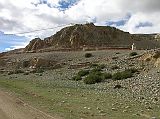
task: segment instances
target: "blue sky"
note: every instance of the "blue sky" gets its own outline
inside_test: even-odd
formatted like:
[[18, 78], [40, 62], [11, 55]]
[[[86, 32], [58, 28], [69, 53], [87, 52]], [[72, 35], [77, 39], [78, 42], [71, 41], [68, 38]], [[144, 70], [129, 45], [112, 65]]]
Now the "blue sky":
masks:
[[[4, 51], [8, 50], [13, 49], [16, 47], [16, 48], [20, 48], [18, 46], [26, 45], [25, 42], [25, 41], [27, 38], [23, 36], [12, 35], [10, 34], [5, 34], [2, 32], [0, 32], [0, 51]], [[16, 43], [17, 46], [15, 46]]]
[[134, 0], [0, 0], [0, 25], [1, 23], [0, 30], [0, 52], [9, 50], [19, 48], [25, 47], [29, 42], [32, 38], [38, 37], [43, 38], [54, 34], [63, 27], [42, 31], [25, 34], [15, 34], [18, 33], [30, 31], [41, 29], [50, 28], [67, 24], [74, 23], [74, 24], [81, 23], [83, 24], [87, 22], [92, 22], [96, 25], [100, 25], [107, 26], [107, 25], [116, 27], [122, 30], [127, 31], [131, 33], [160, 33], [160, 17], [156, 17], [160, 15], [160, 0], [140, 0], [142, 1], [137, 0], [133, 1]]

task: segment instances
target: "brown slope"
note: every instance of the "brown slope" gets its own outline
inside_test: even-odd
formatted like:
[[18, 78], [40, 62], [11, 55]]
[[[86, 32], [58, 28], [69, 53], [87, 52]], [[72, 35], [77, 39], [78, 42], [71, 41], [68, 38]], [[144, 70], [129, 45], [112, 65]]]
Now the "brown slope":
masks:
[[76, 24], [76, 25], [64, 28], [56, 33], [56, 34], [43, 40], [42, 40], [38, 38], [34, 39], [26, 46], [25, 51], [36, 51], [52, 47], [52, 49], [61, 49], [63, 48], [76, 49], [74, 50], [79, 49], [85, 47], [110, 47], [132, 47], [130, 46], [134, 43], [136, 43], [138, 49], [149, 49], [153, 48], [158, 47], [160, 46], [160, 41], [156, 41], [154, 35], [145, 35], [141, 34], [137, 35], [131, 35], [130, 33], [122, 31], [113, 27], [105, 26], [95, 26], [95, 25], [91, 23], [89, 24], [83, 24], [85, 25], [80, 24]]

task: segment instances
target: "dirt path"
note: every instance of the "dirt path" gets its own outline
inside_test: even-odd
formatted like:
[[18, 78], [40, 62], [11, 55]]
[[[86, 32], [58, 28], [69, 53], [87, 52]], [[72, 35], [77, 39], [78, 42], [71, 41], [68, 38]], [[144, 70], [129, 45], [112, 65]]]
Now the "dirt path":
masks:
[[31, 106], [26, 104], [22, 101], [21, 100], [16, 98], [17, 97], [12, 96], [8, 93], [1, 90], [0, 91], [0, 119], [58, 119], [56, 118], [55, 118], [41, 111], [36, 109]]

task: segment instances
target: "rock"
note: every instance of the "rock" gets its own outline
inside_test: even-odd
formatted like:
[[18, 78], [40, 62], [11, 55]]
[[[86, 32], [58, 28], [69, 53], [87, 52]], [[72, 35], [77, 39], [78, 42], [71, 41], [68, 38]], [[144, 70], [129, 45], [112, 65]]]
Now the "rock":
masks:
[[151, 117], [151, 119], [158, 119], [155, 117]]
[[116, 108], [112, 108], [113, 111], [117, 111], [117, 109]]
[[31, 41], [30, 42], [25, 48], [24, 50], [25, 52], [28, 51], [37, 51], [38, 49], [42, 49], [48, 47], [49, 46], [46, 42], [46, 41], [40, 39], [40, 38], [36, 38]]
[[124, 88], [120, 85], [118, 84], [114, 86], [114, 89], [117, 89]]
[[104, 110], [100, 110], [99, 113], [105, 113]]
[[29, 67], [35, 68], [48, 67], [48, 68], [56, 65], [56, 62], [51, 60], [44, 59], [35, 57], [36, 58], [31, 59], [30, 64], [31, 66]]
[[130, 106], [126, 106], [125, 109], [131, 108], [130, 107]]
[[123, 110], [123, 112], [127, 112], [127, 110]]

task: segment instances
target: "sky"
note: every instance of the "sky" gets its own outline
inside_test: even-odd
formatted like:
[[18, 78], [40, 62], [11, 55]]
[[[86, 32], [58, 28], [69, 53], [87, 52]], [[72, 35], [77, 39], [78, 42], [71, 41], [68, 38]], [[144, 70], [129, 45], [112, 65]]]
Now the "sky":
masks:
[[[96, 25], [108, 26], [112, 26], [131, 33], [160, 33], [160, 0], [0, 0], [0, 52], [1, 52], [24, 47], [29, 43], [29, 41], [36, 37], [44, 38], [54, 34], [59, 30], [64, 27], [69, 26], [71, 23], [76, 24], [83, 24], [87, 22], [92, 22]], [[46, 29], [48, 28], [54, 28], [52, 29], [22, 34], [18, 34], [21, 33], [42, 29]]]

